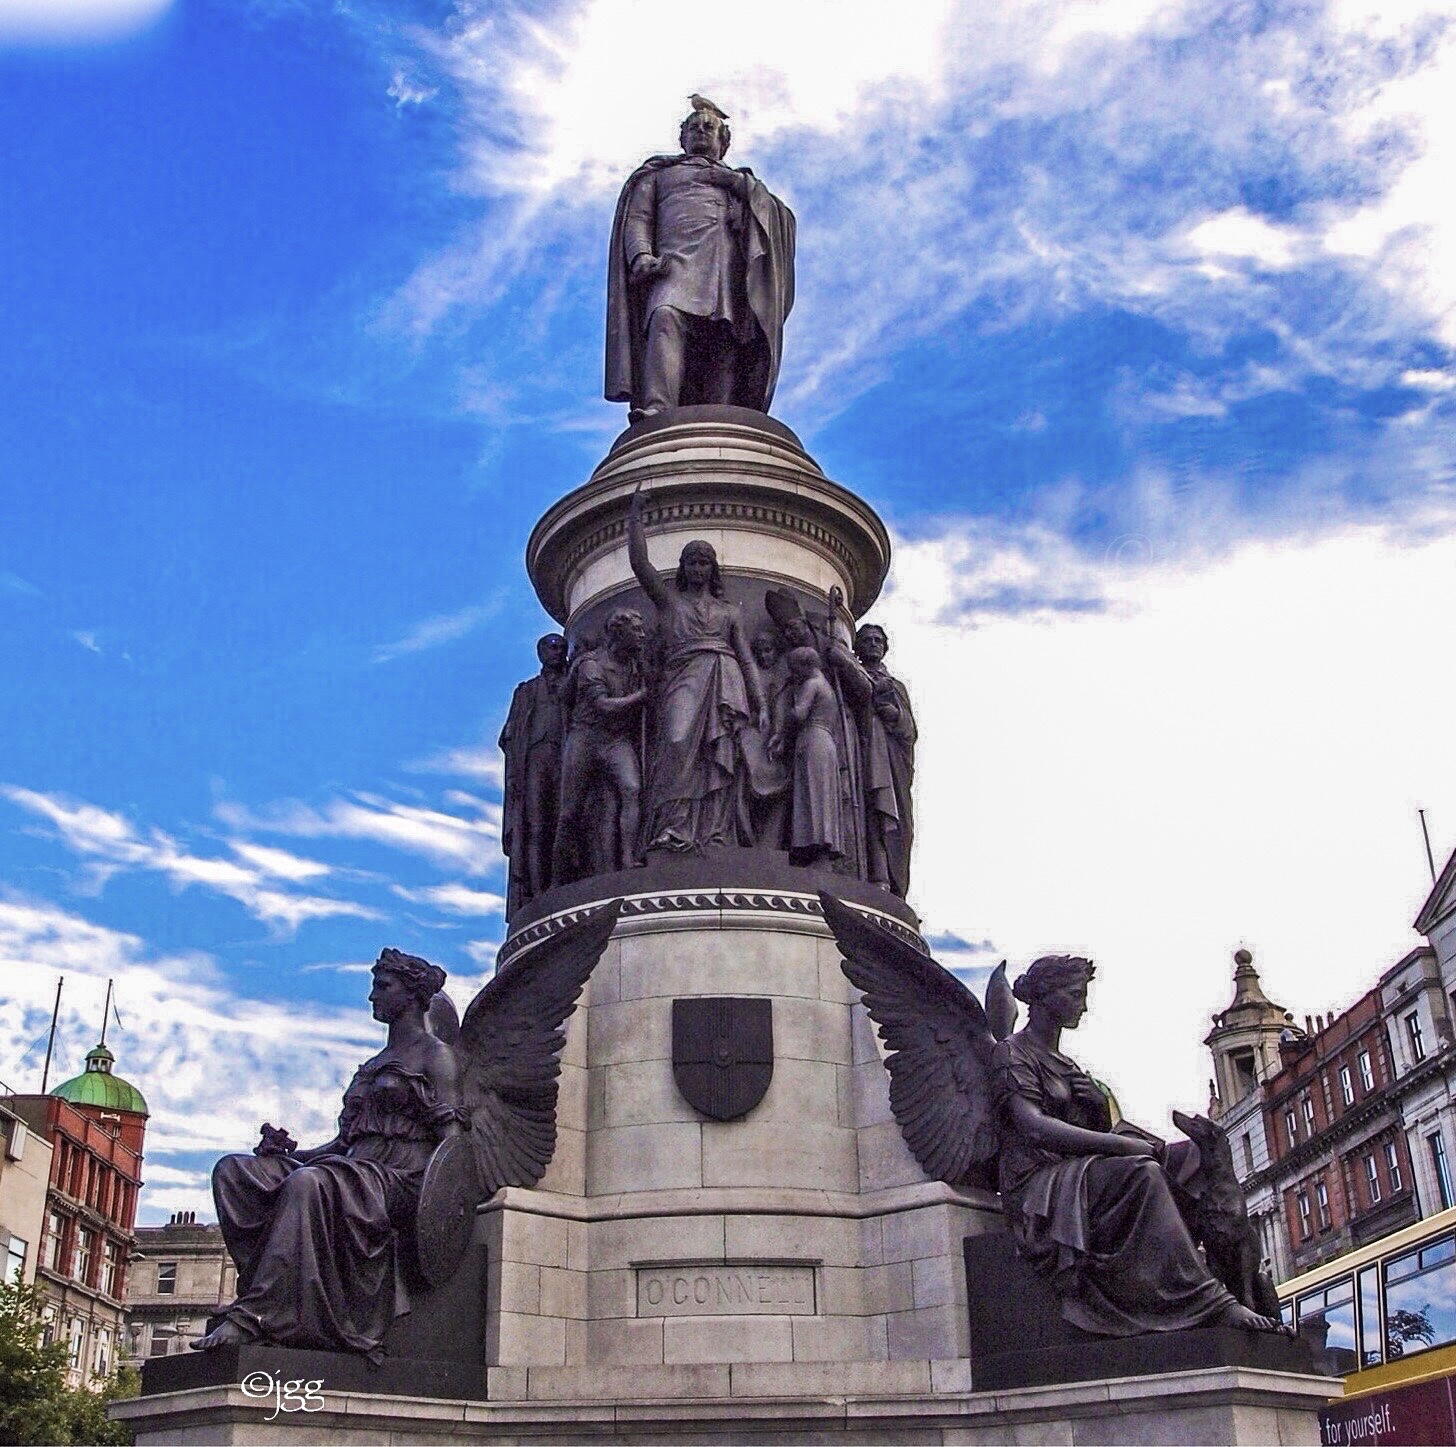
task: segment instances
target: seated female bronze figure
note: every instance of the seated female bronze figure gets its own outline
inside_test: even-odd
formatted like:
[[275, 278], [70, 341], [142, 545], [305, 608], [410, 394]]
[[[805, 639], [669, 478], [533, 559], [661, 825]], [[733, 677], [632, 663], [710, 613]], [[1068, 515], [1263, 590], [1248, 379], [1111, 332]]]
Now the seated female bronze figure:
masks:
[[462, 1128], [455, 1052], [426, 1028], [426, 1010], [445, 984], [446, 972], [418, 957], [386, 948], [374, 967], [370, 1000], [374, 1017], [389, 1027], [386, 1047], [360, 1067], [345, 1093], [337, 1137], [314, 1149], [297, 1149], [285, 1134], [266, 1129], [254, 1154], [224, 1156], [212, 1172], [214, 1197], [225, 1242], [238, 1268], [239, 1295], [212, 1330], [192, 1346], [200, 1350], [255, 1339], [300, 1346], [347, 1350], [379, 1358], [386, 1329], [408, 1306], [397, 1254], [399, 1229], [413, 1224], [426, 1168], [439, 1142]]
[[287, 1133], [266, 1124], [253, 1154], [224, 1156], [213, 1172], [214, 1197], [223, 1237], [238, 1267], [239, 1295], [192, 1345], [200, 1351], [253, 1341], [282, 1346], [352, 1352], [380, 1361], [386, 1333], [396, 1317], [411, 1309], [411, 1293], [446, 1281], [463, 1258], [477, 1206], [505, 1185], [535, 1185], [555, 1152], [557, 1083], [565, 1023], [616, 922], [620, 901], [585, 914], [490, 979], [458, 1022], [443, 989], [446, 972], [418, 957], [387, 948], [374, 966], [370, 1003], [388, 1032], [385, 1049], [360, 1066], [344, 1095], [337, 1136], [323, 1146], [301, 1150]]
[[1061, 1031], [1075, 1027], [1085, 1013], [1092, 963], [1074, 956], [1041, 958], [1015, 983], [1014, 996], [1030, 1006], [1027, 1028], [1013, 1034], [1015, 998], [998, 970], [985, 1011], [970, 991], [937, 963], [869, 917], [821, 893], [823, 909], [845, 957], [843, 964], [887, 1046], [891, 1105], [908, 1147], [927, 1174], [959, 1188], [996, 1186], [1020, 1256], [1058, 1292], [1064, 1320], [1089, 1333], [1114, 1337], [1216, 1325], [1277, 1332], [1284, 1328], [1215, 1278], [1182, 1216], [1171, 1179], [1185, 1176], [1187, 1144], [1170, 1146], [1126, 1123], [1114, 1125], [1108, 1094], [1060, 1050]]
[[1077, 956], [1039, 958], [1015, 983], [1013, 994], [1030, 1008], [1027, 1027], [996, 1043], [989, 1060], [990, 1093], [1000, 1130], [999, 1182], [1004, 1212], [1022, 1257], [1061, 1295], [1063, 1318], [1089, 1333], [1118, 1336], [1205, 1326], [1235, 1326], [1272, 1331], [1278, 1324], [1241, 1303], [1213, 1276], [1194, 1242], [1175, 1199], [1166, 1167], [1177, 1146], [1163, 1146], [1134, 1128], [1114, 1128], [1107, 1093], [1059, 1049], [1062, 1030], [1075, 1028], [1085, 1013], [1093, 963]]

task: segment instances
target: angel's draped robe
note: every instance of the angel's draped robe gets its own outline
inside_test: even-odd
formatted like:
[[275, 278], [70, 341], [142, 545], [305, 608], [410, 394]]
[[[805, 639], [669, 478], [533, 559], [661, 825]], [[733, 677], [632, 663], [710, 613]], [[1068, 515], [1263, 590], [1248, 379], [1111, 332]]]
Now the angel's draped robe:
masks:
[[225, 1243], [238, 1267], [239, 1295], [224, 1314], [252, 1337], [284, 1346], [355, 1352], [380, 1361], [385, 1333], [395, 1318], [409, 1310], [409, 1294], [398, 1242], [399, 1230], [412, 1227], [425, 1169], [435, 1148], [458, 1115], [453, 1102], [441, 1101], [427, 1076], [410, 1071], [388, 1050], [361, 1066], [344, 1095], [338, 1138], [322, 1154], [303, 1161], [280, 1155], [230, 1155], [220, 1160], [213, 1174], [214, 1198]]
[[1124, 1336], [1209, 1325], [1222, 1317], [1234, 1302], [1230, 1294], [1209, 1272], [1175, 1203], [1164, 1168], [1151, 1158], [1061, 1154], [1022, 1138], [1006, 1116], [1009, 1100], [1023, 1096], [1045, 1115], [1086, 1129], [1108, 1131], [1112, 1125], [1105, 1104], [1097, 1118], [1076, 1100], [1070, 1085], [1075, 1077], [1089, 1081], [1072, 1060], [1021, 1031], [996, 1045], [991, 1058], [991, 1092], [1004, 1129], [999, 1168], [1004, 1213], [1024, 1259], [1058, 1291], [1066, 1321], [1097, 1335]]

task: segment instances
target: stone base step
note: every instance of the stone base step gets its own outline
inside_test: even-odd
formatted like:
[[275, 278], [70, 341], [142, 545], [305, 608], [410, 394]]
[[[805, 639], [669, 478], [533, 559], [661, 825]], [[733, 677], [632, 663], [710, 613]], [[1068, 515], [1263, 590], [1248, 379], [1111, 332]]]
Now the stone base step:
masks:
[[285, 1412], [231, 1384], [113, 1403], [111, 1414], [133, 1426], [139, 1447], [166, 1443], [255, 1444], [616, 1443], [652, 1439], [701, 1443], [990, 1444], [1022, 1441], [1043, 1444], [1226, 1443], [1318, 1443], [1317, 1413], [1336, 1387], [1329, 1379], [1235, 1367], [971, 1394], [966, 1361], [832, 1364], [748, 1364], [657, 1369], [649, 1378], [638, 1369], [620, 1371], [599, 1384], [607, 1395], [499, 1397], [494, 1388], [549, 1392], [567, 1385], [562, 1369], [521, 1369], [518, 1378], [492, 1368], [489, 1401], [447, 1401], [328, 1391]]

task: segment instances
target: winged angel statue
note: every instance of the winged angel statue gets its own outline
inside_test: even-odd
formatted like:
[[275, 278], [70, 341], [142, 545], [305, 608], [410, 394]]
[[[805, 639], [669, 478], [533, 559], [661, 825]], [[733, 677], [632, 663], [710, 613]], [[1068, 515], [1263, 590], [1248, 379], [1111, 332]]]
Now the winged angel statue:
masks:
[[411, 1282], [438, 1286], [456, 1269], [467, 1245], [477, 1206], [505, 1185], [531, 1186], [541, 1178], [555, 1151], [558, 1080], [565, 1024], [617, 921], [620, 900], [591, 912], [500, 971], [476, 996], [459, 1022], [444, 990], [445, 971], [417, 956], [386, 948], [372, 969], [371, 1009], [388, 1030], [386, 1048], [360, 1066], [344, 1095], [337, 1136], [322, 1146], [302, 1150], [287, 1132], [266, 1124], [254, 1153], [224, 1156], [213, 1171], [214, 1197], [224, 1240], [238, 1267], [238, 1296], [192, 1345], [201, 1351], [248, 1341], [363, 1354], [378, 1363], [393, 1319], [410, 1310]]
[[[1214, 1325], [1280, 1332], [1280, 1323], [1236, 1298], [1210, 1271], [1185, 1218], [1197, 1219], [1208, 1167], [1192, 1141], [1169, 1144], [1119, 1118], [1109, 1092], [1060, 1050], [1061, 1032], [1076, 1027], [1086, 1010], [1092, 962], [1072, 955], [1039, 958], [1011, 987], [1002, 962], [988, 984], [986, 1008], [949, 971], [862, 913], [823, 893], [821, 903], [844, 958], [843, 970], [859, 991], [887, 1049], [891, 1107], [907, 1145], [927, 1175], [961, 1189], [995, 1184], [1020, 1255], [1060, 1295], [1063, 1318], [1084, 1331], [1112, 1337]], [[1028, 1025], [1014, 1032], [1018, 999], [1028, 1006]]]

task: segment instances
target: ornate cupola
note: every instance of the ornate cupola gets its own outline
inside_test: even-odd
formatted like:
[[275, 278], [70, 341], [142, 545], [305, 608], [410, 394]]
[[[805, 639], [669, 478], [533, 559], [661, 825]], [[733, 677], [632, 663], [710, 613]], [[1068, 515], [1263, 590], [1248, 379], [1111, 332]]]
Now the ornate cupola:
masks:
[[1219, 1110], [1226, 1111], [1253, 1091], [1263, 1080], [1280, 1069], [1280, 1039], [1294, 1027], [1292, 1015], [1265, 995], [1250, 950], [1241, 948], [1235, 952], [1234, 995], [1229, 1007], [1213, 1016], [1213, 1027], [1204, 1042], [1213, 1055]]

